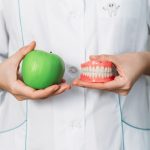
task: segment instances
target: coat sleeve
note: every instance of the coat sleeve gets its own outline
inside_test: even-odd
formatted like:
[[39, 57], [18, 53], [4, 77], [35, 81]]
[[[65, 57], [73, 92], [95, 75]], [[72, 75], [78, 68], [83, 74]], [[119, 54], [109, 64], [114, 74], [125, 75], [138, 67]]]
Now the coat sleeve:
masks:
[[[2, 0], [0, 0], [0, 63], [3, 62], [7, 57], [8, 59], [8, 34], [6, 29], [6, 25], [4, 20], [3, 9]], [[1, 104], [1, 103], [3, 100], [6, 92], [1, 89], [0, 90], [0, 106]]]
[[8, 58], [8, 41], [9, 37], [8, 39], [8, 33], [7, 33], [5, 21], [3, 11], [3, 5], [2, 1], [4, 0], [0, 0], [0, 64], [4, 59]]
[[147, 1], [148, 7], [147, 6], [148, 10], [147, 15], [147, 21], [148, 33], [149, 37], [148, 35], [148, 48], [149, 46], [148, 51], [150, 51], [150, 0]]
[[148, 0], [148, 17], [147, 17], [149, 28], [150, 26], [150, 0]]

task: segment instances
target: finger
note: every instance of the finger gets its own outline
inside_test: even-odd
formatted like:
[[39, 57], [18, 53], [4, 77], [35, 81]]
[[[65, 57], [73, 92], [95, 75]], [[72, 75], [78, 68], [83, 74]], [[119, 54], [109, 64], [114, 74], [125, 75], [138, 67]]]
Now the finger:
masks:
[[129, 92], [130, 91], [119, 89], [121, 90], [111, 90], [109, 91], [123, 96], [127, 96]]
[[124, 70], [122, 68], [120, 64], [121, 64], [121, 63], [118, 58], [119, 58], [119, 55], [106, 55], [102, 54], [104, 55], [92, 55], [90, 56], [90, 60], [105, 61], [109, 61], [113, 63], [113, 68], [116, 75], [118, 75], [118, 74], [122, 76], [126, 76], [124, 74]]
[[83, 87], [91, 88], [103, 90], [110, 90], [119, 89], [124, 85], [122, 79], [119, 78], [121, 77], [117, 77], [112, 81], [111, 81], [104, 83], [95, 83], [85, 82], [78, 79], [73, 82], [73, 85]]
[[27, 97], [22, 96], [18, 95], [14, 95], [18, 101], [22, 101], [27, 99]]
[[62, 93], [66, 91], [66, 90], [70, 90], [71, 88], [71, 86], [67, 84], [61, 84], [60, 87], [61, 88], [57, 90], [53, 95], [57, 95]]
[[44, 89], [36, 90], [35, 90], [30, 98], [32, 99], [36, 99], [34, 100], [39, 99], [44, 99], [48, 97], [53, 95], [60, 87], [59, 85], [53, 85], [49, 87]]
[[61, 87], [58, 85], [54, 85], [44, 89], [38, 90], [36, 90], [30, 87], [25, 85], [22, 81], [19, 80], [15, 83], [14, 88], [14, 93], [17, 94], [24, 96], [30, 99], [43, 99], [50, 96], [51, 95]]
[[100, 55], [92, 55], [88, 58], [90, 58], [90, 60], [96, 60], [94, 59], [101, 61], [111, 61], [111, 59], [112, 55], [107, 55], [104, 54]]
[[36, 45], [35, 41], [32, 42], [28, 45], [22, 48], [13, 55], [10, 57], [12, 58], [14, 63], [18, 66], [23, 58], [24, 58], [25, 55], [34, 49]]
[[91, 60], [104, 61], [108, 61], [113, 63], [113, 64], [118, 66], [117, 60], [118, 62], [116, 55], [109, 55], [103, 54], [101, 55], [92, 55], [88, 58]]

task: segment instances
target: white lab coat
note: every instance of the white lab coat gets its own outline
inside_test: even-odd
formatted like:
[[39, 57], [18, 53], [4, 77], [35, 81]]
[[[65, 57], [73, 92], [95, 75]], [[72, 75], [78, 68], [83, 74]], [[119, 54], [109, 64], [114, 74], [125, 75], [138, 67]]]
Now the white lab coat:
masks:
[[[128, 96], [122, 96], [109, 92], [97, 90], [87, 89], [76, 87], [58, 96], [48, 98], [44, 101], [25, 101], [21, 102], [16, 100], [14, 96], [5, 91], [0, 90], [0, 150], [150, 150], [150, 77], [142, 76], [135, 84]], [[75, 78], [79, 76], [80, 70], [80, 64], [88, 60], [89, 55], [93, 54], [95, 55], [104, 53], [107, 54], [116, 54], [137, 51], [143, 51], [150, 50], [150, 29], [149, 0], [0, 0], [0, 60], [2, 62], [6, 58], [14, 53], [22, 46], [34, 40], [38, 43], [36, 49], [40, 49], [53, 52], [59, 55], [64, 59], [66, 66], [65, 79], [70, 83]]]

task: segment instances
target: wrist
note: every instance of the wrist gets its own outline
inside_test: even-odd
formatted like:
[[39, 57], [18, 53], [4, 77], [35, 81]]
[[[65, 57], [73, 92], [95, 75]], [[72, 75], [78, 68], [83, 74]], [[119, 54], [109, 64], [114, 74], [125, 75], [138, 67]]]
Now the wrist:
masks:
[[150, 75], [150, 52], [144, 51], [146, 52], [139, 52], [140, 58], [141, 58], [141, 62], [143, 66], [143, 74], [148, 75]]

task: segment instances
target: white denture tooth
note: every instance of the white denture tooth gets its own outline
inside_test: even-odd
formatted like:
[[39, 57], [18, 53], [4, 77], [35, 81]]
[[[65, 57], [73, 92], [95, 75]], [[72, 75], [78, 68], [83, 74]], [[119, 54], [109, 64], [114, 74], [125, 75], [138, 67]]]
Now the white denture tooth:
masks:
[[101, 78], [101, 73], [98, 73], [98, 77]]
[[90, 72], [89, 75], [89, 77], [92, 77], [92, 72]]
[[100, 74], [99, 72], [98, 77], [101, 78], [101, 73]]
[[105, 72], [105, 78], [107, 78], [108, 74], [108, 72]]
[[85, 72], [85, 68], [83, 68], [83, 72]]
[[89, 67], [87, 67], [87, 72], [89, 72]]
[[92, 70], [93, 74], [94, 73], [96, 69], [95, 68], [93, 65]]
[[84, 73], [85, 72], [86, 68], [85, 66], [83, 69]]
[[106, 78], [107, 74], [107, 72], [104, 72], [104, 78]]
[[109, 76], [109, 73], [107, 71], [106, 73], [106, 78], [110, 77]]
[[106, 68], [105, 66], [104, 71], [107, 72], [107, 67]]
[[90, 71], [89, 73], [89, 77], [91, 78], [92, 77], [92, 73]]
[[89, 67], [89, 72], [93, 71], [92, 70], [92, 67], [90, 65]]
[[95, 78], [99, 77], [98, 76], [97, 72], [96, 74], [95, 72]]
[[106, 76], [107, 78], [110, 77], [109, 72], [107, 72]]
[[89, 67], [88, 68], [87, 66], [86, 71], [89, 72]]
[[93, 71], [92, 76], [92, 78], [95, 78], [95, 73]]
[[96, 73], [100, 72], [99, 71], [99, 66], [96, 66]]
[[105, 72], [102, 73], [102, 78], [105, 78]]
[[101, 72], [104, 72], [105, 70], [105, 68], [103, 67], [101, 67]]
[[110, 67], [108, 67], [107, 70], [107, 72], [110, 72], [110, 69], [109, 71]]
[[97, 78], [99, 78], [99, 73], [97, 73]]
[[105, 78], [105, 71], [103, 74], [103, 78]]
[[108, 71], [108, 67], [104, 67], [107, 69], [105, 69], [107, 73]]
[[93, 73], [91, 71], [90, 76], [92, 79], [93, 77]]
[[107, 72], [109, 72], [109, 67], [107, 67]]
[[81, 68], [81, 71], [84, 72], [84, 68]]
[[92, 72], [93, 68], [94, 67], [90, 67], [90, 72]]
[[109, 74], [109, 77], [113, 76], [112, 75], [111, 71]]
[[103, 74], [102, 72], [101, 77], [104, 78], [104, 73]]
[[85, 72], [85, 68], [82, 68], [82, 72]]
[[109, 72], [113, 71], [112, 70], [110, 66], [109, 68]]
[[101, 73], [102, 71], [102, 67], [99, 67], [98, 72]]
[[95, 65], [95, 73], [97, 73], [97, 67]]
[[108, 77], [111, 77], [111, 72], [109, 72], [108, 75]]
[[92, 76], [92, 78], [95, 78], [95, 73], [93, 71]]
[[95, 78], [97, 78], [98, 74], [96, 72], [95, 74]]
[[86, 66], [85, 71], [88, 72], [88, 67], [87, 68]]

